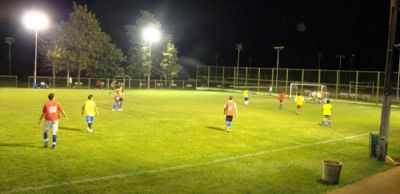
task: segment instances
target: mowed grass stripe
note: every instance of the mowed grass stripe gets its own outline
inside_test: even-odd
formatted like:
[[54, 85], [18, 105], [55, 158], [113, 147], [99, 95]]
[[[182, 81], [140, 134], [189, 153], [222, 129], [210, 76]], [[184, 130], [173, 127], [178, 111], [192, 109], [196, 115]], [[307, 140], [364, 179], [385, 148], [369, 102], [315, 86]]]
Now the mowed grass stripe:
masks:
[[331, 143], [348, 140], [360, 137], [366, 136], [369, 134], [359, 134], [355, 135], [346, 137], [327, 140], [322, 141], [309, 144], [304, 144], [277, 149], [262, 151], [256, 153], [252, 153], [236, 156], [226, 158], [218, 159], [203, 163], [189, 164], [182, 165], [170, 167], [165, 167], [157, 169], [138, 172], [112, 175], [98, 177], [86, 179], [76, 180], [38, 186], [30, 186], [22, 188], [4, 192], [5, 194], [12, 193], [24, 192], [34, 190], [34, 191], [39, 190], [56, 187], [65, 186], [70, 186], [70, 185], [86, 183], [114, 179], [122, 178], [146, 174], [160, 173], [170, 171], [183, 169], [201, 166], [206, 166], [226, 162], [228, 162], [241, 159], [254, 157], [271, 153], [281, 152], [291, 150], [318, 145], [326, 144]]

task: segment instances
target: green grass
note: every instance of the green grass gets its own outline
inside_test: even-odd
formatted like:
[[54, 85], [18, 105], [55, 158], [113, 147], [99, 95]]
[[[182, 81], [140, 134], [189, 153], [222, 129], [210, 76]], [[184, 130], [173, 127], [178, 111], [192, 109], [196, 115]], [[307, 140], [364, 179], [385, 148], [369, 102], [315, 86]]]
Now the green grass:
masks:
[[[308, 144], [357, 135], [379, 130], [380, 115], [381, 107], [338, 103], [333, 101], [334, 114], [333, 128], [321, 127], [317, 124], [321, 121], [321, 105], [313, 103], [306, 103], [301, 114], [296, 115], [294, 102], [287, 101], [283, 110], [279, 111], [276, 97], [254, 96], [248, 106], [243, 105], [240, 94], [234, 94], [221, 92], [189, 91], [128, 90], [123, 112], [112, 112], [113, 95], [105, 90], [70, 90], [0, 89], [0, 193], [14, 191], [18, 193], [323, 193], [348, 184], [389, 168], [388, 165], [368, 158], [369, 135], [314, 145]], [[42, 126], [37, 126], [42, 107], [50, 91], [54, 93], [68, 115], [70, 120], [61, 119], [56, 150], [42, 148]], [[339, 184], [334, 186], [321, 184], [322, 163], [325, 158], [344, 162]], [[101, 114], [95, 118], [93, 134], [87, 133], [85, 119], [80, 113], [82, 105], [88, 94], [93, 94]], [[392, 108], [389, 147], [389, 156], [400, 157], [400, 111]], [[239, 116], [233, 122], [233, 132], [229, 134], [225, 131], [223, 109], [223, 105], [229, 95], [234, 95], [238, 104]]]

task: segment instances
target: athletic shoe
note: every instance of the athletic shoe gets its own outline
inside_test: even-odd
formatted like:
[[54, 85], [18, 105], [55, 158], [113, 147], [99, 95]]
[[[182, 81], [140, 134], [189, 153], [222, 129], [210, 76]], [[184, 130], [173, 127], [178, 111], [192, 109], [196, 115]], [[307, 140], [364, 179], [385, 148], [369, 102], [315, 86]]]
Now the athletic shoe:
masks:
[[88, 127], [87, 130], [90, 134], [91, 133], [93, 132], [91, 128]]
[[57, 144], [52, 144], [52, 149], [55, 149], [56, 145]]
[[44, 148], [47, 148], [48, 146], [48, 141], [45, 141], [44, 144]]

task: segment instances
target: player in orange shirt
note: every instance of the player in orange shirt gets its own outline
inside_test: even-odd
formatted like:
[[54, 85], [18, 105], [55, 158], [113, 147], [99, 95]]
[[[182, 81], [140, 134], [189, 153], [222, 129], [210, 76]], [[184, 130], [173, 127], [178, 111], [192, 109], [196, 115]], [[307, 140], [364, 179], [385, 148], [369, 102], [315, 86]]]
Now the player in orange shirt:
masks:
[[280, 103], [279, 108], [280, 109], [282, 109], [284, 104], [285, 95], [283, 91], [282, 90], [279, 94], [278, 99]]
[[68, 119], [60, 104], [59, 103], [55, 101], [55, 97], [53, 93], [50, 93], [48, 96], [49, 102], [45, 103], [42, 109], [42, 113], [40, 117], [38, 125], [40, 125], [41, 120], [45, 117], [44, 131], [43, 135], [44, 141], [44, 147], [48, 147], [48, 136], [47, 131], [52, 128], [52, 148], [54, 149], [56, 145], [56, 142], [57, 138], [56, 133], [58, 130], [58, 119], [60, 118], [59, 113], [62, 113], [65, 118]]
[[231, 125], [233, 118], [233, 116], [237, 117], [237, 108], [236, 104], [233, 100], [233, 98], [234, 97], [230, 96], [228, 101], [225, 103], [224, 108], [224, 113], [226, 116], [226, 121], [227, 131], [230, 132], [231, 130]]

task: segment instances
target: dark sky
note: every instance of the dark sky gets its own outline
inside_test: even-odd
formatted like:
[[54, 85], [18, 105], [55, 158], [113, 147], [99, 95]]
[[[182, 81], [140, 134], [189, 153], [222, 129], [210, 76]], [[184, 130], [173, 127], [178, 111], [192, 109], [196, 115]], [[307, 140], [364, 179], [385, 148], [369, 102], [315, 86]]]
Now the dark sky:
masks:
[[[272, 46], [282, 45], [286, 48], [281, 53], [281, 67], [300, 68], [318, 68], [318, 53], [322, 53], [321, 68], [338, 69], [338, 54], [346, 55], [341, 69], [378, 70], [384, 70], [388, 30], [389, 0], [364, 1], [360, 0], [295, 0], [265, 1], [257, 0], [229, 1], [217, 0], [213, 1], [203, 0], [194, 1], [186, 0], [166, 0], [162, 1], [146, 0], [116, 0], [112, 1], [100, 0], [76, 0], [80, 4], [87, 4], [90, 11], [94, 12], [98, 18], [104, 31], [109, 34], [117, 45], [125, 51], [129, 47], [124, 26], [128, 24], [133, 24], [139, 15], [139, 10], [147, 10], [153, 13], [157, 19], [161, 21], [163, 32], [171, 34], [179, 50], [183, 65], [195, 62], [201, 64], [208, 64], [215, 65], [215, 54], [219, 56], [218, 65], [232, 66], [236, 64], [235, 43], [243, 43], [240, 66], [269, 67], [275, 67], [276, 54]], [[23, 28], [21, 21], [22, 11], [31, 7], [40, 7], [49, 12], [53, 21], [65, 20], [72, 8], [72, 1], [66, 0], [0, 0], [0, 34], [2, 44], [0, 44], [0, 73], [7, 73], [8, 47], [3, 41], [6, 36], [16, 36], [16, 42], [13, 46], [13, 58], [15, 65], [13, 72], [21, 74], [32, 71], [34, 42], [33, 33]]]

